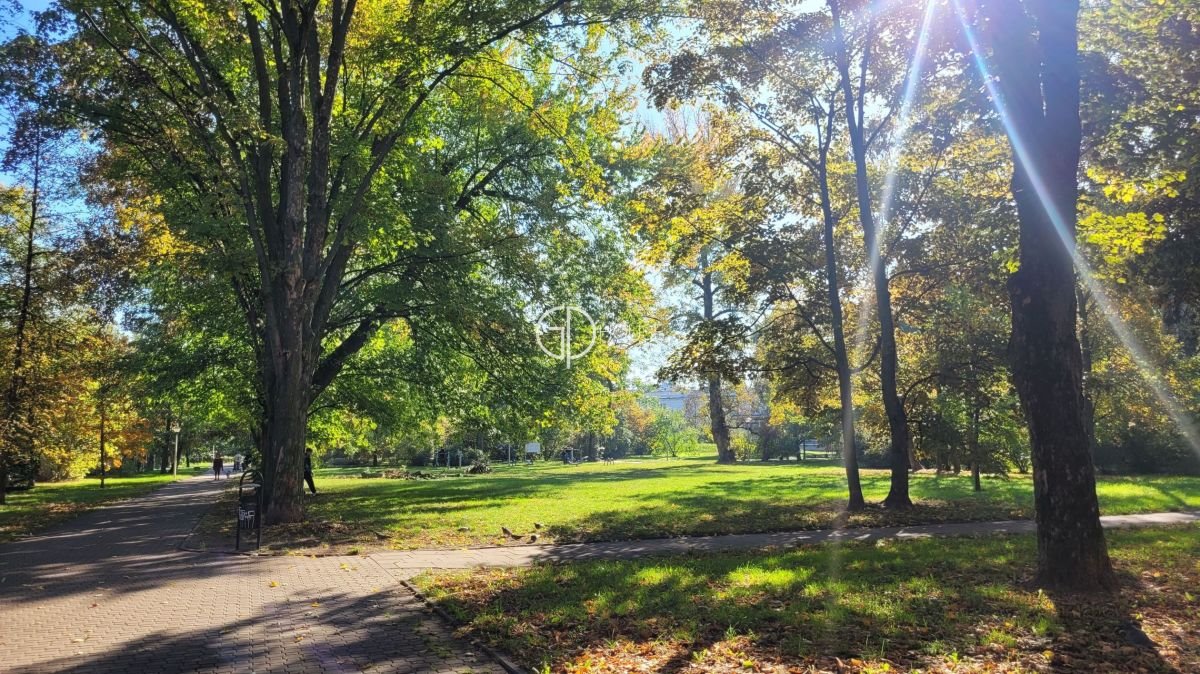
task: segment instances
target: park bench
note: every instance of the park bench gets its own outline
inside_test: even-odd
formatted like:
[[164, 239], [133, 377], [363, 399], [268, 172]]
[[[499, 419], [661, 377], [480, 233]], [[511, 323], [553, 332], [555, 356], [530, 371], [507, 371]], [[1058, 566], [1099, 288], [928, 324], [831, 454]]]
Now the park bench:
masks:
[[252, 529], [255, 533], [255, 546], [257, 550], [261, 545], [261, 523], [264, 507], [263, 490], [262, 486], [264, 482], [261, 472], [257, 470], [248, 470], [243, 472], [239, 480], [236, 510], [236, 521], [235, 550], [240, 550], [241, 539], [244, 531], [248, 534]]

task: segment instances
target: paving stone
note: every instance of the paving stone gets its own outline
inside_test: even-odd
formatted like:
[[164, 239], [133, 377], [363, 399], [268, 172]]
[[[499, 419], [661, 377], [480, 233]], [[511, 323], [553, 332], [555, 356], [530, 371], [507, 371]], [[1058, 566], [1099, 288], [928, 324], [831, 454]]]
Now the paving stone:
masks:
[[471, 646], [454, 639], [445, 625], [438, 625], [435, 649], [413, 628], [430, 620], [423, 607], [385, 567], [369, 557], [252, 557], [179, 551], [178, 547], [198, 518], [219, 495], [219, 487], [206, 477], [171, 484], [143, 498], [98, 509], [37, 537], [0, 545], [0, 664], [11, 674], [259, 673], [304, 674], [367, 672], [437, 673], [458, 662], [471, 662], [472, 671], [498, 674], [505, 670], [488, 659], [467, 660]]

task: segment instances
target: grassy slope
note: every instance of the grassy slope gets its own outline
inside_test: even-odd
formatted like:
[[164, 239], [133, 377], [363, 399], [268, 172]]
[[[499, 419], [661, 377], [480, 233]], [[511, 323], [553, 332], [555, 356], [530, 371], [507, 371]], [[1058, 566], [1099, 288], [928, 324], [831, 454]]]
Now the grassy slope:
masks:
[[[321, 470], [316, 478], [322, 493], [310, 502], [310, 514], [319, 519], [351, 523], [377, 531], [391, 531], [396, 547], [458, 546], [501, 543], [500, 526], [522, 533], [532, 532], [534, 522], [543, 522], [542, 541], [608, 540], [691, 534], [712, 534], [828, 527], [834, 525], [844, 498], [844, 477], [839, 467], [827, 464], [746, 464], [721, 467], [706, 459], [632, 461], [574, 466], [540, 463], [533, 466], [500, 466], [492, 475], [431, 480], [363, 479], [354, 471]], [[914, 475], [911, 490], [920, 507], [903, 514], [873, 508], [849, 518], [850, 526], [1031, 517], [1033, 485], [1027, 476], [985, 480], [983, 494], [972, 493], [969, 476]], [[1200, 508], [1200, 477], [1121, 477], [1102, 479], [1099, 485], [1102, 510], [1109, 514]], [[880, 501], [887, 494], [888, 471], [862, 471], [867, 500]]]
[[[1035, 544], [1032, 536], [823, 545], [795, 549], [481, 571], [417, 578], [426, 593], [467, 624], [463, 631], [507, 650], [520, 660], [559, 672], [720, 672], [857, 671], [994, 672], [999, 671], [1200, 672], [1200, 637], [1194, 629], [1200, 616], [1200, 526], [1110, 532], [1110, 548], [1125, 586], [1119, 598], [1105, 602], [1095, 597], [1051, 597], [1022, 585], [1032, 572]], [[1159, 648], [1135, 649], [1122, 636], [1122, 623], [1135, 618]]]
[[88, 478], [72, 481], [53, 483], [38, 483], [33, 490], [8, 493], [7, 505], [0, 506], [0, 542], [47, 528], [81, 513], [109, 502], [140, 496], [176, 479], [185, 478], [200, 472], [200, 468], [182, 470], [178, 478], [174, 478], [169, 474], [144, 474], [131, 477], [108, 477], [104, 490], [99, 487], [99, 478]]

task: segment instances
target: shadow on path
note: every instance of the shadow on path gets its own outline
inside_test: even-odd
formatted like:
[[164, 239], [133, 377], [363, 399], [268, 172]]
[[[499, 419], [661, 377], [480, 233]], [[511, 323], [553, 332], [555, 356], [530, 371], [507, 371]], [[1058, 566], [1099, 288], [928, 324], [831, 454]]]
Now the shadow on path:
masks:
[[202, 477], [174, 483], [140, 499], [95, 510], [40, 536], [0, 546], [0, 659], [6, 670], [26, 674], [50, 672], [361, 672], [501, 672], [500, 667], [462, 642], [373, 559], [353, 557], [301, 558], [198, 554], [179, 551], [178, 546], [226, 485]]

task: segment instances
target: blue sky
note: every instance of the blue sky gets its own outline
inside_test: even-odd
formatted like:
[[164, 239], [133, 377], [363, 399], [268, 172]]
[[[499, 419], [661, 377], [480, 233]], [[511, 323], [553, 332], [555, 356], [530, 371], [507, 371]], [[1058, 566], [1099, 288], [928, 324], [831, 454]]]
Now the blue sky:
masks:
[[[49, 0], [28, 0], [20, 3], [25, 9], [12, 19], [11, 23], [0, 21], [0, 39], [6, 40], [17, 34], [19, 30], [32, 30], [33, 26], [32, 12], [45, 10], [49, 5]], [[5, 116], [0, 115], [0, 139], [8, 139], [9, 129], [8, 121]], [[0, 170], [0, 183], [10, 184], [15, 181], [12, 175]], [[5, 145], [0, 141], [0, 150]]]
[[[51, 3], [47, 0], [25, 0], [20, 2], [24, 9], [22, 13], [15, 18], [14, 22], [17, 27], [32, 30], [32, 13], [45, 10]], [[14, 34], [12, 26], [4, 26], [0, 28], [0, 33], [6, 38]]]

